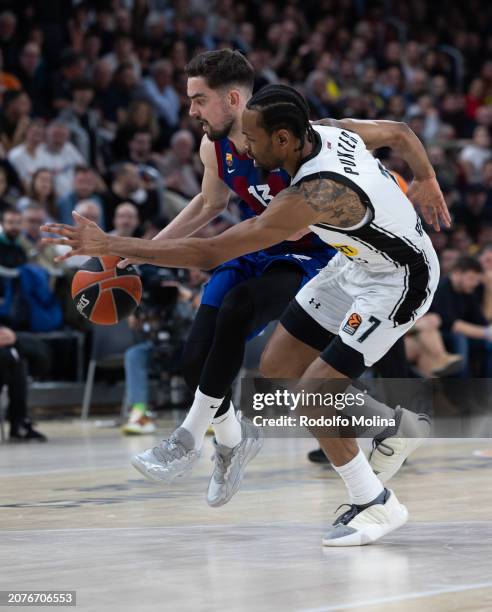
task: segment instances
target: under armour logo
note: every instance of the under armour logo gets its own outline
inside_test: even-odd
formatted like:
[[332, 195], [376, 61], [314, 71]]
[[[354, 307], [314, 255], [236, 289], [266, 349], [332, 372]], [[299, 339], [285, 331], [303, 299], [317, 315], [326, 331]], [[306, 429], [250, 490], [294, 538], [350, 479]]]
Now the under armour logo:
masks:
[[309, 300], [309, 304], [314, 305], [317, 310], [321, 305], [321, 303], [317, 302], [315, 302], [314, 298], [311, 298], [310, 302]]

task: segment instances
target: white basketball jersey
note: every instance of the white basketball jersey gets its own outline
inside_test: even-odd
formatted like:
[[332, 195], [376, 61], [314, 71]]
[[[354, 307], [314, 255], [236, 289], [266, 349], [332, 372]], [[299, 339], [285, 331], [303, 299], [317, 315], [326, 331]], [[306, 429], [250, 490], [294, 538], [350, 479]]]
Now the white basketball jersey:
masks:
[[369, 276], [395, 273], [402, 278], [405, 287], [403, 312], [398, 312], [397, 320], [408, 320], [409, 316], [429, 295], [429, 278], [438, 275], [439, 266], [436, 254], [429, 237], [425, 232], [412, 204], [401, 190], [393, 176], [367, 149], [363, 141], [357, 134], [332, 127], [313, 126], [319, 137], [313, 152], [304, 162], [292, 180], [291, 185], [322, 178], [332, 179], [351, 188], [367, 207], [367, 212], [362, 222], [351, 228], [338, 228], [321, 222], [310, 227], [321, 239], [341, 252], [359, 268], [364, 269]]

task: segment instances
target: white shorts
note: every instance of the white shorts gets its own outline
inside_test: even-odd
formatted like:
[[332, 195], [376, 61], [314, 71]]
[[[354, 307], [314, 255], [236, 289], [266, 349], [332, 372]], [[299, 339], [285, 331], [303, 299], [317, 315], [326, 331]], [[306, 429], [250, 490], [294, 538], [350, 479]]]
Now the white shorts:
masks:
[[[409, 290], [408, 275], [404, 269], [395, 269], [394, 273], [370, 273], [359, 265], [346, 259], [345, 265], [340, 265], [341, 261], [336, 257], [338, 261], [333, 265], [328, 265], [299, 291], [295, 299], [302, 309], [324, 329], [338, 336], [342, 342], [363, 355], [364, 364], [368, 367], [381, 359], [398, 339], [405, 334], [430, 307], [439, 279], [439, 266], [436, 258], [420, 280], [419, 292]], [[412, 289], [418, 283], [412, 282]]]

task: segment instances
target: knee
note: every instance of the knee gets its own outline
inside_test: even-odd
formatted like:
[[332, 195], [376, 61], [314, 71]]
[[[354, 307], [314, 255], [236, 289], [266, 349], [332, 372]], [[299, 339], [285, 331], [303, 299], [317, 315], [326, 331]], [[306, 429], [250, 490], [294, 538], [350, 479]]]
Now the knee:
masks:
[[261, 356], [260, 360], [259, 369], [261, 376], [268, 378], [279, 378], [283, 375], [280, 370], [278, 357], [275, 354], [275, 352], [271, 350], [269, 343], [265, 348]]
[[429, 331], [438, 330], [441, 325], [441, 319], [439, 315], [435, 313], [427, 313], [417, 322], [416, 327], [418, 331]]
[[127, 349], [124, 356], [125, 365], [132, 367], [140, 364], [146, 361], [149, 348], [146, 344], [137, 344]]
[[259, 369], [261, 376], [272, 379], [289, 378], [297, 378], [302, 374], [303, 368], [297, 364], [296, 360], [294, 355], [290, 355], [288, 361], [285, 357], [285, 354], [282, 354], [275, 342], [271, 339], [268, 343], [263, 352], [260, 359]]
[[254, 313], [254, 299], [251, 288], [246, 285], [239, 285], [232, 289], [225, 297], [218, 312], [217, 325], [219, 329], [231, 331], [233, 333], [243, 329], [250, 323]]

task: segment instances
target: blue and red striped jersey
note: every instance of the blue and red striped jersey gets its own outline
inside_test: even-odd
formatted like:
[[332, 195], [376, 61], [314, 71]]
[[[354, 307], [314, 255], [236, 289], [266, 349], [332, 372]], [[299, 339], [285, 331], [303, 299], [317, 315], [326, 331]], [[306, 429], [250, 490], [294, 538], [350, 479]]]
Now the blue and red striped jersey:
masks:
[[[262, 213], [273, 198], [290, 184], [290, 176], [282, 169], [275, 169], [269, 173], [254, 165], [254, 161], [245, 154], [239, 153], [233, 143], [227, 137], [215, 142], [215, 147], [219, 177], [227, 184], [230, 189], [236, 193], [247, 206], [250, 212], [250, 216], [258, 215]], [[300, 253], [315, 250], [326, 250], [328, 246], [313, 233], [308, 233], [297, 241], [285, 241], [265, 250], [271, 253]]]

